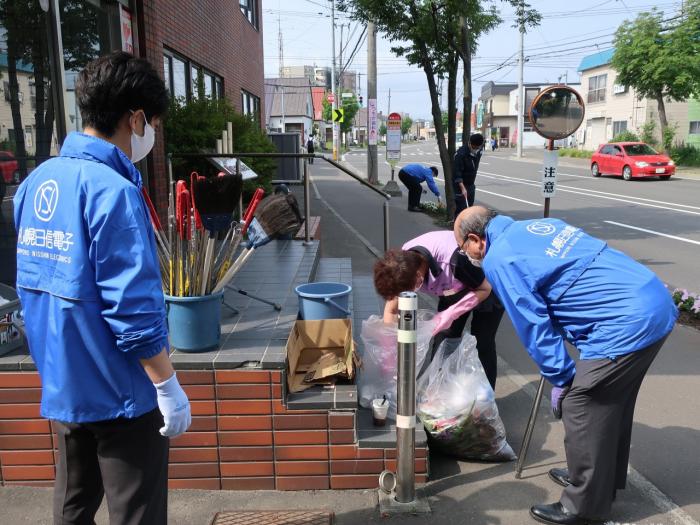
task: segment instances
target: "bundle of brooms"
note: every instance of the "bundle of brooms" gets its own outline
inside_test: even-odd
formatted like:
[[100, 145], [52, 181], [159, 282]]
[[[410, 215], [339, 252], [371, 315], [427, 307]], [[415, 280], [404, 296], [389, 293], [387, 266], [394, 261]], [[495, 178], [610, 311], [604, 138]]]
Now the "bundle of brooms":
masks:
[[[157, 253], [161, 268], [164, 291], [172, 296], [201, 296], [220, 292], [227, 286], [256, 249], [278, 236], [296, 232], [303, 221], [294, 195], [274, 195], [263, 198], [264, 193], [261, 188], [256, 191], [240, 221], [234, 219], [234, 213], [239, 201], [242, 189], [241, 176], [222, 176], [207, 178], [192, 173], [189, 186], [185, 181], [179, 181], [171, 186], [167, 240], [148, 195], [144, 193], [157, 241]], [[239, 253], [239, 248], [246, 234], [245, 248]]]

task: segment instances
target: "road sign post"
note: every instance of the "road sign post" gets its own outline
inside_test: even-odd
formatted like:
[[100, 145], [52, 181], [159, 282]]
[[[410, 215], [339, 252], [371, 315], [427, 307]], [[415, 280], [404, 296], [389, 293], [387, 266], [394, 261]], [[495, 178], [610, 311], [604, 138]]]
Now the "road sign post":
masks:
[[387, 125], [386, 159], [391, 167], [391, 180], [384, 186], [383, 191], [393, 196], [402, 196], [401, 190], [394, 178], [395, 167], [401, 157], [401, 130], [402, 118], [399, 113], [392, 113], [388, 116]]
[[[542, 194], [545, 199], [543, 217], [548, 218], [550, 214], [550, 199], [555, 195], [558, 164], [558, 154], [554, 146], [554, 141], [564, 139], [575, 133], [583, 121], [585, 108], [582, 97], [573, 89], [564, 85], [557, 85], [548, 88], [539, 93], [529, 108], [529, 117], [534, 130], [548, 141], [545, 152], [542, 173]], [[518, 457], [515, 472], [516, 479], [520, 479], [531, 440], [544, 389], [544, 377], [540, 377], [536, 396], [530, 414]]]

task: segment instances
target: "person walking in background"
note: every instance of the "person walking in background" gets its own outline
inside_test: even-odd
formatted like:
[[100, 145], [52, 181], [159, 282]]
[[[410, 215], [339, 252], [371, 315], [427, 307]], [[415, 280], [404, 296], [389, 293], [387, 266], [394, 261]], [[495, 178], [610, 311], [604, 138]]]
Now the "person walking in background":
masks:
[[94, 524], [94, 517], [106, 493], [111, 523], [122, 525], [165, 525], [167, 521], [167, 494], [169, 439], [185, 432], [191, 423], [190, 405], [170, 362], [166, 313], [154, 235], [141, 191], [142, 176], [133, 164], [146, 157], [154, 145], [155, 131], [168, 108], [169, 94], [157, 71], [147, 62], [119, 51], [90, 62], [76, 79], [76, 99], [84, 125], [84, 133], [69, 133], [58, 156], [40, 164], [20, 186], [13, 202], [17, 232], [17, 288], [23, 309], [29, 349], [40, 375], [42, 386], [41, 415], [53, 421], [57, 436], [58, 457], [54, 493], [54, 524]]
[[453, 167], [453, 183], [455, 198], [455, 218], [463, 210], [473, 205], [475, 198], [475, 181], [481, 158], [484, 144], [484, 137], [479, 133], [475, 133], [470, 136], [468, 145], [460, 147], [455, 156]]
[[440, 202], [440, 192], [434, 179], [438, 176], [438, 169], [433, 166], [428, 167], [421, 164], [407, 164], [398, 172], [398, 177], [408, 190], [408, 211], [418, 212], [421, 211], [420, 204], [421, 195], [423, 191], [421, 183], [426, 182], [428, 187]]
[[[538, 521], [551, 524], [580, 525], [607, 518], [617, 491], [626, 487], [628, 465], [635, 404], [643, 379], [676, 322], [678, 311], [667, 289], [656, 275], [638, 262], [579, 229], [558, 219], [516, 221], [479, 205], [462, 212], [454, 223], [454, 240], [474, 265], [481, 266], [494, 292], [503, 303], [523, 344], [545, 378], [552, 384], [551, 403], [554, 417], [564, 421], [567, 469], [550, 469], [550, 479], [565, 487], [558, 503], [533, 505], [529, 513]], [[568, 354], [565, 341], [576, 347], [580, 355], [577, 365]]]
[[494, 137], [492, 137], [491, 142], [491, 146], [492, 152], [494, 152], [496, 151], [498, 147], [498, 143], [496, 138]]
[[[315, 150], [313, 138], [313, 136], [309, 136], [309, 137], [306, 144], [307, 153], [312, 154], [314, 154]], [[310, 156], [308, 160], [309, 164], [313, 164], [314, 158]]]

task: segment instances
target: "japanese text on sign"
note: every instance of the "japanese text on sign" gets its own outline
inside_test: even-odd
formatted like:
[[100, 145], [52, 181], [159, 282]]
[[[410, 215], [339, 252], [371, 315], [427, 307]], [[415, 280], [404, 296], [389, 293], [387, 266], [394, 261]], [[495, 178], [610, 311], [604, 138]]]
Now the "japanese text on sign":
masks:
[[399, 160], [401, 153], [401, 126], [402, 118], [400, 114], [396, 113], [392, 113], [388, 116], [387, 125], [387, 160]]
[[555, 196], [556, 192], [556, 188], [558, 165], [558, 152], [554, 150], [555, 151], [546, 150], [544, 156], [544, 160], [542, 172], [542, 196], [546, 198]]

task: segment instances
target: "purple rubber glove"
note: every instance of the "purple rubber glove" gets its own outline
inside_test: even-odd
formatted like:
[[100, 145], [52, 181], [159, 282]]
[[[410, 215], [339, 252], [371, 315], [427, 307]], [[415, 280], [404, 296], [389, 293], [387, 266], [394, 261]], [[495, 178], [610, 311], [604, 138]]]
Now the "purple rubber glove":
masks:
[[468, 311], [470, 311], [479, 304], [479, 299], [472, 291], [463, 297], [460, 301], [441, 312], [437, 313], [434, 318], [435, 323], [435, 327], [432, 334], [434, 335], [450, 327], [452, 322]]
[[552, 412], [555, 419], [562, 419], [562, 405], [564, 398], [570, 390], [570, 382], [569, 384], [561, 387], [553, 386], [550, 399], [551, 399]]

